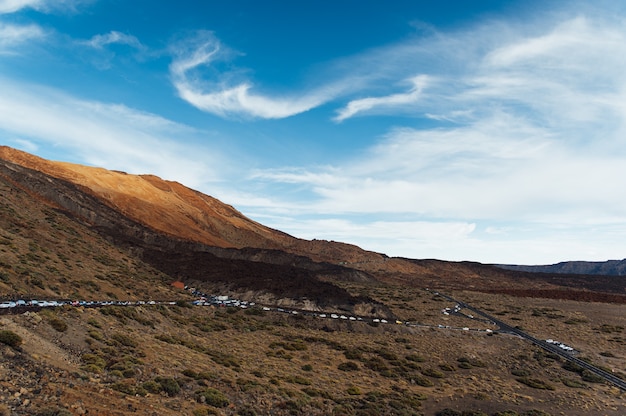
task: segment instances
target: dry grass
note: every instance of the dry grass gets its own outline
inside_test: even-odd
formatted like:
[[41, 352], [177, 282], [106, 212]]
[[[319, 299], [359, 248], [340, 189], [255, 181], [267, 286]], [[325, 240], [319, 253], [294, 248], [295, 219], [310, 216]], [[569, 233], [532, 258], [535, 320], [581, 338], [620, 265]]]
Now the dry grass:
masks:
[[[159, 414], [190, 414], [201, 409], [232, 414], [247, 411], [251, 414], [324, 414], [361, 411], [373, 414], [432, 414], [454, 403], [459, 410], [480, 410], [489, 414], [504, 410], [557, 409], [570, 415], [598, 412], [615, 416], [624, 410], [623, 397], [607, 385], [582, 382], [578, 374], [564, 369], [561, 361], [542, 353], [522, 340], [513, 337], [424, 328], [408, 328], [398, 325], [382, 325], [376, 328], [361, 322], [342, 322], [269, 313], [247, 315], [242, 309], [228, 314], [224, 309], [145, 306], [137, 311], [145, 322], [132, 319], [120, 320], [118, 314], [93, 309], [60, 311], [57, 317], [68, 324], [68, 331], [59, 333], [43, 320], [35, 324], [34, 316], [15, 316], [13, 321], [22, 328], [56, 340], [70, 355], [74, 368], [59, 385], [63, 393], [58, 399], [59, 406], [82, 402], [85, 408], [99, 409], [105, 403], [123, 414], [120, 403], [131, 402], [136, 413], [158, 408]], [[441, 302], [422, 296], [415, 302], [425, 306], [414, 313], [437, 313]], [[519, 306], [524, 326], [532, 323], [532, 305], [530, 309]], [[567, 326], [569, 308], [561, 308], [560, 325]], [[37, 350], [31, 339], [25, 341], [25, 350]], [[595, 325], [593, 316], [587, 316], [591, 332]], [[541, 383], [554, 390], [536, 389]], [[40, 403], [33, 396], [30, 407]], [[483, 302], [494, 303], [494, 299], [484, 298]]]

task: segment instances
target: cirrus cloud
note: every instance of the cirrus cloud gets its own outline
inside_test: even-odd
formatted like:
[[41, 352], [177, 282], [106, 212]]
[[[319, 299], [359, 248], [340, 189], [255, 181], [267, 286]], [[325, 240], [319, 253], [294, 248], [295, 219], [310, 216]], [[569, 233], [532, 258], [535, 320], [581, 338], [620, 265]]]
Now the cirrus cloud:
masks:
[[224, 117], [229, 116], [247, 116], [271, 119], [284, 118], [305, 112], [326, 102], [335, 94], [332, 87], [328, 87], [303, 94], [295, 94], [284, 96], [271, 97], [253, 92], [253, 85], [247, 81], [230, 83], [229, 79], [232, 74], [226, 73], [218, 74], [215, 80], [201, 80], [201, 70], [215, 64], [231, 54], [211, 32], [205, 31], [200, 31], [190, 38], [179, 42], [171, 48], [174, 52], [174, 58], [170, 66], [170, 75], [179, 97], [200, 110]]

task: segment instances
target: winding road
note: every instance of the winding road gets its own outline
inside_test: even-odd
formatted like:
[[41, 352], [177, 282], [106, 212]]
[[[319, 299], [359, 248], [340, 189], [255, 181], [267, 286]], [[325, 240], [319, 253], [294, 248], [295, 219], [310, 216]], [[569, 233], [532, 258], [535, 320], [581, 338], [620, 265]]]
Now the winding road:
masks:
[[514, 334], [529, 341], [541, 348], [549, 352], [556, 354], [573, 363], [587, 370], [620, 388], [622, 390], [626, 391], [626, 381], [616, 376], [610, 372], [604, 370], [576, 357], [556, 346], [534, 337], [529, 334], [498, 319], [468, 304], [453, 298], [440, 292], [432, 292], [471, 311], [487, 319], [500, 328], [498, 332]]

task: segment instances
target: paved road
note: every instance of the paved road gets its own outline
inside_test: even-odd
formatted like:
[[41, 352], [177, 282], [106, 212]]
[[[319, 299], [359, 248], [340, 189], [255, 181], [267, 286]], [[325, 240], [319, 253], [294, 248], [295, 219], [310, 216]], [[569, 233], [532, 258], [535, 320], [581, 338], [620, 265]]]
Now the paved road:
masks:
[[462, 307], [482, 316], [492, 322], [500, 328], [500, 332], [510, 333], [521, 337], [529, 341], [547, 351], [556, 354], [573, 363], [599, 376], [623, 390], [626, 391], [626, 381], [621, 379], [610, 372], [604, 370], [576, 357], [556, 346], [534, 337], [525, 332], [502, 321], [466, 303], [457, 300], [440, 292], [435, 292], [440, 296], [452, 302], [455, 302]]

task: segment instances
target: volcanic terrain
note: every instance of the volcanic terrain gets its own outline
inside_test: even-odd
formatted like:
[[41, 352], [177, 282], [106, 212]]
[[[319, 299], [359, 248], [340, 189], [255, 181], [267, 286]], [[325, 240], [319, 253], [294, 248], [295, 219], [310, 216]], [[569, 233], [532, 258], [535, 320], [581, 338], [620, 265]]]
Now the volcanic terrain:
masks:
[[[299, 239], [249, 219], [229, 205], [179, 184], [150, 175], [138, 175], [48, 160], [7, 147], [0, 147], [0, 295], [5, 300], [109, 301], [109, 305], [1, 309], [0, 330], [0, 415], [128, 414], [337, 414], [354, 415], [395, 414], [595, 414], [618, 415], [626, 413], [624, 392], [590, 376], [521, 339], [498, 332], [487, 323], [459, 314], [445, 314], [441, 311], [456, 306], [432, 291], [451, 294], [541, 338], [553, 338], [576, 347], [578, 355], [621, 376], [626, 372], [626, 286], [622, 277], [521, 272], [477, 263], [393, 258], [345, 243]], [[191, 306], [200, 292], [256, 303], [256, 307]], [[196, 289], [196, 293], [171, 286], [175, 281]], [[342, 315], [345, 319], [330, 319], [330, 314]]]

